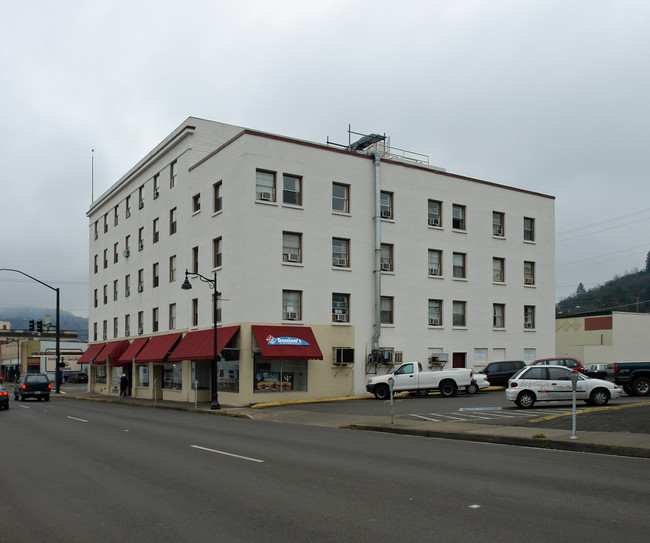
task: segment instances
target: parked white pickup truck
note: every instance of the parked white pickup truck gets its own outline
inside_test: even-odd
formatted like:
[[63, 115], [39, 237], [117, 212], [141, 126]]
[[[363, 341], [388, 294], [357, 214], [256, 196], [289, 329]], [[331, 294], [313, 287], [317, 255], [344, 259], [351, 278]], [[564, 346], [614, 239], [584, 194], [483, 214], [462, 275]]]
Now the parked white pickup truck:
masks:
[[404, 362], [391, 373], [370, 378], [367, 383], [366, 388], [369, 393], [373, 394], [377, 399], [384, 400], [390, 397], [389, 379], [393, 378], [393, 392], [417, 392], [425, 394], [432, 390], [439, 390], [441, 396], [448, 397], [454, 396], [460, 388], [476, 385], [472, 370], [467, 368], [458, 368], [436, 371], [423, 371], [421, 362]]

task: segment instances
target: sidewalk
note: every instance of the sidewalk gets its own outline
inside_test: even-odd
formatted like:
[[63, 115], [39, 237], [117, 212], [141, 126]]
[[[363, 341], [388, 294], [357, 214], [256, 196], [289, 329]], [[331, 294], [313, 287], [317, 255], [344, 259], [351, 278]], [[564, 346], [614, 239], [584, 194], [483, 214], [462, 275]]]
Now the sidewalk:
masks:
[[136, 398], [121, 399], [117, 397], [84, 392], [72, 394], [52, 394], [56, 398], [61, 398], [122, 404], [136, 406], [167, 409], [261, 420], [271, 420], [323, 427], [333, 427], [414, 435], [418, 436], [483, 442], [522, 446], [645, 458], [650, 458], [650, 434], [625, 432], [612, 432], [576, 431], [576, 439], [571, 439], [571, 430], [549, 428], [468, 423], [421, 421], [396, 417], [392, 424], [389, 417], [315, 413], [294, 407], [282, 409], [282, 403], [257, 404], [252, 407], [240, 407], [224, 406], [219, 410], [210, 410], [210, 402], [195, 404], [160, 400], [156, 402], [152, 400]]

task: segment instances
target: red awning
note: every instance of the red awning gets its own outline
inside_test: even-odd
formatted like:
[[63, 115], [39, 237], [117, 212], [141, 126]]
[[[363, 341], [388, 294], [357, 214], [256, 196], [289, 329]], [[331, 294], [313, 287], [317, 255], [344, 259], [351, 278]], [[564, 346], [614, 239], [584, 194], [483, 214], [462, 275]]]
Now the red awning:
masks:
[[106, 343], [105, 347], [97, 356], [93, 363], [105, 363], [107, 360], [112, 363], [118, 359], [119, 357], [129, 345], [129, 340], [122, 340], [120, 341], [110, 342]]
[[106, 343], [98, 343], [96, 344], [90, 345], [87, 349], [82, 355], [78, 361], [79, 364], [87, 364], [91, 362], [91, 360], [94, 362], [97, 356], [104, 347]]
[[147, 343], [138, 354], [135, 359], [135, 363], [160, 362], [164, 361], [181, 337], [181, 333], [175, 333], [173, 334], [169, 334], [151, 337]]
[[143, 337], [144, 338], [138, 338], [133, 341], [117, 360], [115, 363], [111, 363], [112, 366], [122, 366], [126, 365], [131, 364], [136, 355], [140, 352], [149, 339], [147, 336], [147, 338]]
[[[214, 355], [214, 342], [213, 329], [207, 329], [187, 333], [174, 350], [169, 357], [169, 361], [196, 360], [212, 359]], [[217, 328], [217, 354], [221, 353], [225, 346], [239, 329], [239, 326], [230, 326], [228, 327]]]
[[258, 344], [261, 350], [263, 359], [315, 359], [322, 360], [323, 356], [312, 331], [310, 327], [272, 326], [267, 326], [253, 325], [252, 329]]

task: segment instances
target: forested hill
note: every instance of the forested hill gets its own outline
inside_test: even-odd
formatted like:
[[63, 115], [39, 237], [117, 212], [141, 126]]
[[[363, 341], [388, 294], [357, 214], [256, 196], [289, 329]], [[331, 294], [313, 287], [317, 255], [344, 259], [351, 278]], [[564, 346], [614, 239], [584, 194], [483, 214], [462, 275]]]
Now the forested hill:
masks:
[[646, 265], [646, 270], [627, 274], [621, 277], [616, 276], [611, 280], [600, 286], [587, 290], [580, 283], [575, 294], [562, 300], [556, 304], [556, 317], [602, 311], [617, 311], [650, 313], [650, 271]]

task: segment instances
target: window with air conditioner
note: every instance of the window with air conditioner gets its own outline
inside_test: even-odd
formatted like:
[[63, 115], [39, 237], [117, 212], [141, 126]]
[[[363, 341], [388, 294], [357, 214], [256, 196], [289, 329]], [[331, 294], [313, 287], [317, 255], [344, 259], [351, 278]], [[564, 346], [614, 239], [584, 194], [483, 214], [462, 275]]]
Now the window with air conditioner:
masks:
[[428, 200], [428, 225], [436, 227], [440, 226], [441, 220], [442, 202], [434, 200]]
[[301, 291], [283, 290], [282, 295], [282, 312], [284, 320], [301, 320], [301, 309], [302, 293]]
[[349, 258], [350, 240], [341, 238], [332, 238], [332, 265], [336, 267], [349, 267]]
[[428, 322], [430, 326], [440, 326], [442, 321], [441, 319], [442, 315], [442, 300], [436, 299], [429, 299], [428, 302]]
[[393, 244], [381, 244], [380, 249], [380, 267], [382, 271], [393, 271]]
[[350, 295], [346, 293], [332, 293], [332, 322], [349, 322], [349, 313]]
[[393, 219], [393, 193], [386, 191], [381, 191], [380, 196], [380, 217], [386, 219]]
[[256, 199], [262, 201], [275, 201], [276, 177], [276, 173], [271, 171], [256, 170]]
[[499, 212], [493, 211], [493, 223], [492, 228], [493, 232], [493, 236], [498, 237], [504, 237], [504, 231], [505, 215], [503, 212]]
[[297, 263], [301, 262], [302, 234], [293, 232], [283, 232], [282, 241], [282, 256], [283, 262]]

